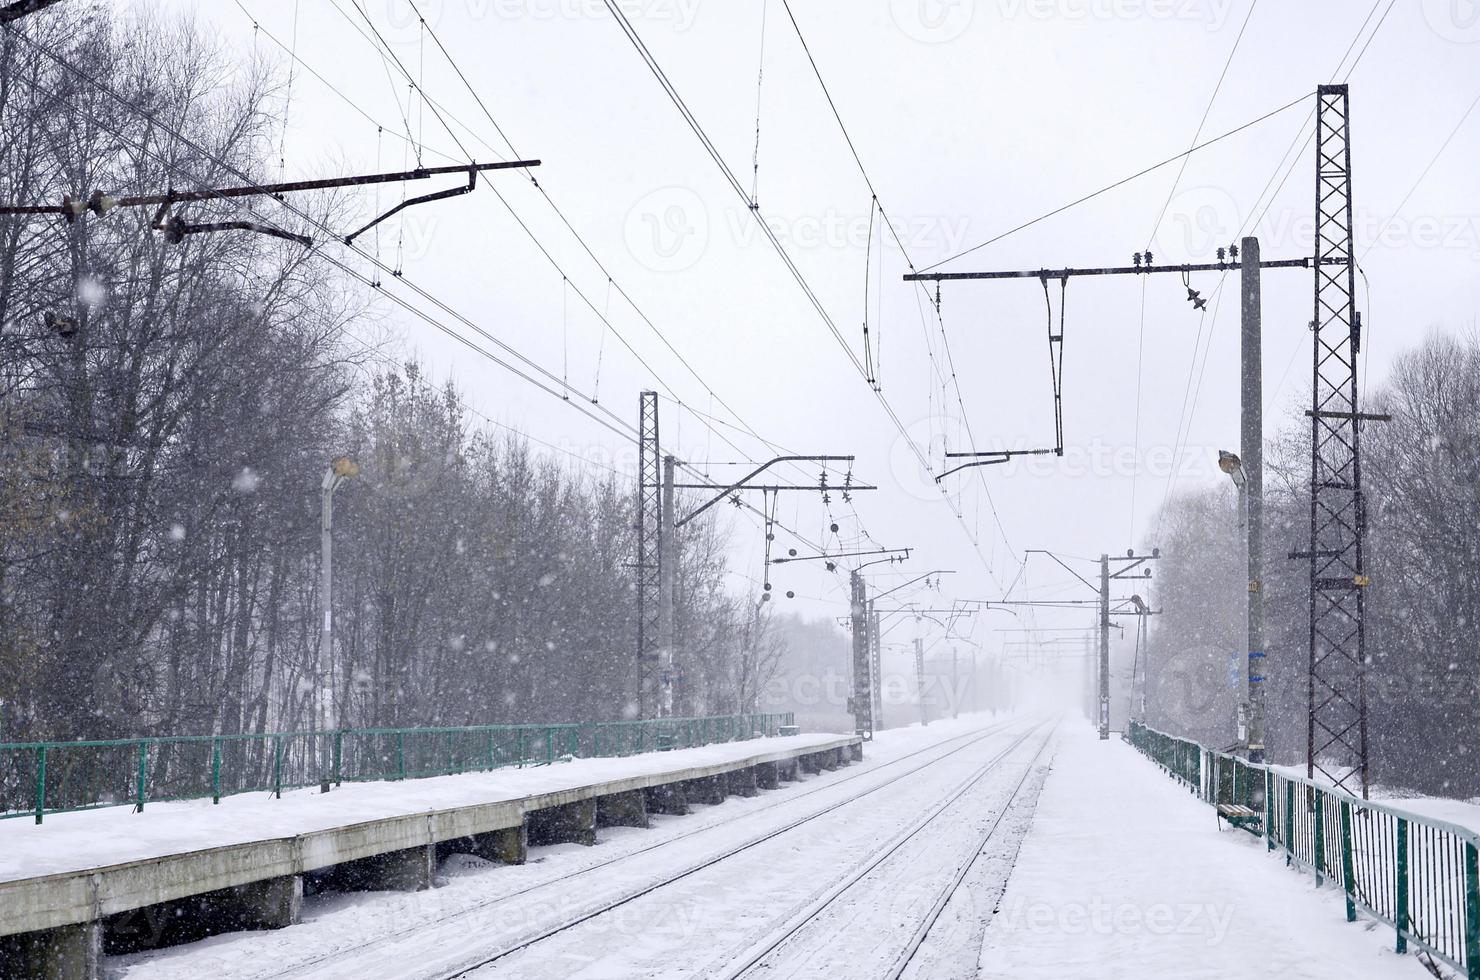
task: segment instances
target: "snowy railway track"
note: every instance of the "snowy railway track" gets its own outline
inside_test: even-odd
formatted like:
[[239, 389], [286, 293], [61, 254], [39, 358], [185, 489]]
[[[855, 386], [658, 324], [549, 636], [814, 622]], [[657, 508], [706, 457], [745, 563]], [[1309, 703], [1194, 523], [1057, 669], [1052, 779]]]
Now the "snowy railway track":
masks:
[[[449, 973], [439, 972], [430, 976], [451, 978], [460, 977], [567, 930], [732, 855], [748, 849], [856, 801], [864, 799], [1010, 728], [1017, 720], [1011, 719], [985, 728], [952, 737], [878, 765], [781, 798], [762, 807], [707, 822], [698, 827], [577, 870], [472, 904], [442, 917], [434, 923], [420, 922], [383, 934], [353, 948], [355, 957], [413, 939], [417, 934], [470, 919], [474, 916], [563, 886], [600, 871], [631, 862], [661, 848], [752, 819], [775, 809], [926, 756], [930, 757], [857, 794], [817, 810], [770, 833], [749, 840], [715, 859], [613, 902], [561, 923], [470, 964], [461, 965]], [[346, 951], [338, 948], [306, 960], [300, 960], [281, 970], [257, 975], [263, 980], [283, 980], [314, 975], [322, 968], [331, 969], [342, 966]]]
[[[428, 980], [461, 980], [497, 963], [505, 958], [565, 933], [593, 920], [613, 912], [635, 901], [720, 864], [734, 857], [791, 832], [804, 825], [868, 797], [1006, 730], [1013, 722], [1007, 722], [941, 743], [931, 748], [964, 738], [963, 743], [860, 793], [829, 805], [696, 864], [593, 908], [453, 971], [432, 975]], [[1035, 729], [1014, 739], [1014, 748]], [[921, 750], [893, 762], [899, 762], [927, 751]]]
[[[783, 975], [777, 961], [784, 965], [787, 945], [800, 944], [800, 938], [811, 928], [828, 928], [822, 917], [912, 842], [916, 840], [1032, 736], [1036, 729], [1024, 733], [976, 772], [951, 795], [878, 854], [864, 862], [797, 915], [731, 961], [716, 977], [733, 980], [755, 974]], [[880, 977], [886, 980], [898, 980], [911, 967], [939, 918], [985, 852], [986, 847], [1022, 791], [1036, 763], [1052, 740], [1054, 723], [1047, 723], [1048, 730], [995, 816], [979, 834], [937, 893], [931, 907]]]
[[[727, 861], [758, 846], [777, 839], [822, 816], [863, 799], [915, 773], [967, 749], [1007, 728], [1001, 725], [977, 734], [972, 740], [863, 793], [831, 805], [746, 842], [622, 896], [587, 909], [573, 917], [487, 955], [454, 971], [426, 975], [437, 980], [456, 980], [473, 976], [517, 953], [529, 950], [702, 872], [713, 869]], [[786, 928], [754, 956], [747, 958], [743, 952], [718, 971], [706, 967], [703, 976], [740, 976], [763, 964], [769, 955], [822, 913], [843, 892], [928, 827], [940, 815], [993, 772], [1022, 745], [1046, 726], [1049, 730], [1032, 758], [1036, 759], [1051, 738], [1054, 722], [1044, 722], [1013, 736], [1009, 745], [977, 768], [937, 806], [899, 838], [889, 844], [879, 858], [868, 860], [862, 870], [855, 870], [804, 915], [789, 921]], [[925, 938], [923, 932], [901, 965], [902, 971]], [[1013, 798], [1019, 792], [1032, 766], [1031, 761], [1014, 787]], [[949, 889], [953, 892], [965, 874], [961, 874]], [[950, 900], [947, 894], [941, 908]]]

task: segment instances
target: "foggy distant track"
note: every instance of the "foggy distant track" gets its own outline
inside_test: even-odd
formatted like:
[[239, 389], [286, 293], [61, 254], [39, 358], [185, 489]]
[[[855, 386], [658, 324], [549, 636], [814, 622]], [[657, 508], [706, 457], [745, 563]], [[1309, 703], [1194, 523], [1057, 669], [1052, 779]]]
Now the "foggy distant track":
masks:
[[[822, 917], [846, 897], [852, 896], [908, 844], [921, 838], [943, 817], [1039, 730], [1049, 728], [988, 826], [979, 834], [953, 874], [936, 893], [935, 899], [902, 949], [879, 976], [895, 980], [906, 972], [954, 895], [985, 852], [986, 846], [1021, 794], [1040, 757], [1052, 741], [1058, 719], [1030, 728], [975, 772], [940, 805], [875, 856], [865, 860], [793, 919], [758, 943], [744, 951], [715, 976], [727, 980], [758, 974], [784, 975], [788, 960], [786, 947], [797, 943], [802, 935], [814, 927], [828, 928]], [[815, 945], [798, 950], [797, 955], [802, 961], [822, 947]], [[887, 889], [889, 882], [885, 880], [875, 886], [877, 890]]]
[[[932, 757], [848, 798], [811, 813], [771, 833], [749, 841], [716, 858], [656, 884], [637, 895], [628, 894], [590, 914], [557, 925], [536, 936], [521, 941], [475, 963], [459, 967], [455, 972], [435, 975], [450, 978], [462, 976], [573, 927], [600, 913], [608, 911], [731, 855], [754, 846], [858, 800], [864, 799], [1008, 729], [1021, 719], [1010, 718], [981, 729], [954, 736], [861, 771], [855, 772], [794, 794], [786, 794], [762, 806], [710, 821], [693, 829], [569, 873], [484, 900], [429, 923], [420, 923], [379, 936], [350, 950], [334, 949], [308, 960], [300, 960], [279, 971], [257, 974], [263, 980], [310, 976], [320, 967], [340, 965], [347, 954], [357, 955], [410, 939], [419, 933], [470, 917], [540, 891], [557, 890], [559, 885], [625, 863], [658, 849], [744, 821], [804, 798], [874, 774], [928, 754]], [[942, 749], [959, 742], [954, 748]]]

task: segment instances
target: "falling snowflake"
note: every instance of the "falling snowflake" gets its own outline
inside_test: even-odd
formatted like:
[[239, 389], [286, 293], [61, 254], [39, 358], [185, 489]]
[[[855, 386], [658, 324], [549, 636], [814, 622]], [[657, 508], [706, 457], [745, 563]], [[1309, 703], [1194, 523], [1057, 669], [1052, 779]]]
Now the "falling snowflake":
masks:
[[182, 524], [176, 523], [171, 526], [169, 533], [170, 539], [177, 542], [185, 540], [186, 534], [186, 529]]
[[103, 306], [108, 297], [107, 287], [97, 277], [90, 275], [83, 275], [78, 278], [75, 293], [77, 301], [90, 312], [95, 312]]
[[250, 467], [243, 467], [233, 480], [233, 488], [239, 493], [252, 493], [256, 491], [260, 483], [260, 476]]

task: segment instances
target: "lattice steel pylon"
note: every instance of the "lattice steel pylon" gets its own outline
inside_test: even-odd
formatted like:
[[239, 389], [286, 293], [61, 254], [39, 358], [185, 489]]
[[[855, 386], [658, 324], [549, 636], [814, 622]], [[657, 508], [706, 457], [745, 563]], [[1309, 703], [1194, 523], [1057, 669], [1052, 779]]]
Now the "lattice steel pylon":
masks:
[[1360, 315], [1356, 309], [1348, 87], [1343, 84], [1318, 87], [1316, 155], [1316, 241], [1311, 428], [1310, 540], [1309, 559], [1310, 599], [1307, 752], [1308, 775], [1319, 772], [1343, 789], [1351, 789], [1358, 779], [1364, 797], [1368, 787], [1364, 607], [1365, 575], [1363, 545], [1365, 517], [1361, 478], [1357, 360], [1360, 348]]
[[643, 718], [654, 717], [658, 708], [661, 649], [660, 638], [660, 604], [662, 557], [660, 545], [662, 518], [662, 463], [659, 437], [658, 396], [655, 391], [642, 391], [640, 397], [637, 492], [636, 497], [637, 560], [635, 565], [637, 601], [637, 658], [640, 683], [640, 711]]

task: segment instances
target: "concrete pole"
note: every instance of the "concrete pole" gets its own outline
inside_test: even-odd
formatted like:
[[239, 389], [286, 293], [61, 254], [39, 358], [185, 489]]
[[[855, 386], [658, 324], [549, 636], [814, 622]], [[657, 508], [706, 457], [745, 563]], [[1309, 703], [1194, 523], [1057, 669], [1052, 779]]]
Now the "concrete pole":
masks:
[[872, 724], [875, 731], [883, 728], [882, 707], [882, 674], [880, 617], [875, 607], [875, 600], [871, 598], [868, 602], [869, 653], [872, 688]]
[[872, 686], [870, 676], [870, 646], [867, 586], [861, 574], [856, 570], [850, 573], [850, 614], [852, 629], [852, 695], [851, 699], [856, 733], [867, 738], [872, 738]]
[[1264, 623], [1262, 584], [1263, 497], [1262, 476], [1262, 320], [1260, 253], [1259, 240], [1252, 236], [1241, 239], [1241, 372], [1241, 466], [1244, 476], [1248, 581], [1247, 617], [1248, 633], [1249, 760], [1260, 764], [1265, 760]]
[[1100, 639], [1098, 685], [1098, 720], [1099, 738], [1106, 741], [1109, 737], [1109, 632], [1110, 626], [1109, 603], [1109, 556], [1103, 553], [1100, 560]]
[[928, 726], [928, 714], [926, 708], [924, 672], [923, 667], [923, 640], [917, 636], [914, 640], [917, 680], [917, 694], [922, 726]]
[[659, 635], [661, 680], [660, 717], [672, 717], [674, 703], [675, 639], [675, 582], [679, 560], [676, 547], [674, 491], [676, 460], [672, 455], [666, 455], [663, 464], [662, 516], [660, 521], [658, 554], [660, 577], [659, 604]]
[[[322, 483], [321, 500], [321, 581], [320, 585], [321, 629], [314, 662], [315, 708], [310, 730], [315, 733], [329, 731], [333, 710], [332, 693], [326, 699], [325, 682], [325, 668], [332, 675], [332, 593], [333, 495], [340, 479], [331, 467], [326, 472]], [[332, 757], [329, 737], [319, 736], [320, 792], [330, 792]]]

